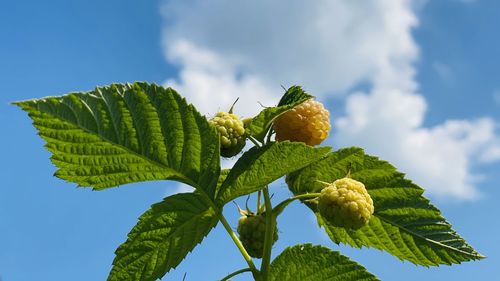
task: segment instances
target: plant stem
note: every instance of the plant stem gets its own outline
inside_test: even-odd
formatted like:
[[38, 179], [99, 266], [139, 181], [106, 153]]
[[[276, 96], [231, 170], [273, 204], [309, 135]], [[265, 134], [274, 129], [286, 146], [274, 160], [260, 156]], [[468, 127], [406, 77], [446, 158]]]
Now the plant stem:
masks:
[[261, 265], [261, 281], [268, 281], [268, 276], [271, 256], [272, 246], [274, 241], [275, 219], [272, 210], [271, 200], [269, 194], [267, 185], [263, 190], [264, 200], [265, 204], [266, 222], [266, 228], [263, 257]]
[[259, 212], [261, 205], [261, 190], [259, 190], [257, 196], [257, 212]]
[[231, 273], [219, 281], [225, 281], [232, 277], [245, 272], [252, 271], [252, 269], [250, 268], [244, 268], [246, 269], [241, 269], [236, 271], [232, 273]]
[[258, 275], [258, 271], [255, 265], [254, 264], [252, 259], [244, 247], [241, 242], [232, 229], [222, 213], [221, 211], [219, 214], [219, 219], [237, 247], [240, 251], [247, 263], [253, 274], [255, 279], [257, 279]]
[[284, 210], [284, 208], [288, 206], [288, 204], [289, 204], [295, 200], [300, 199], [298, 200], [309, 199], [313, 199], [318, 197], [322, 194], [320, 193], [304, 193], [306, 194], [302, 194], [291, 197], [285, 200], [284, 200], [274, 207], [273, 212], [274, 215], [277, 216]]

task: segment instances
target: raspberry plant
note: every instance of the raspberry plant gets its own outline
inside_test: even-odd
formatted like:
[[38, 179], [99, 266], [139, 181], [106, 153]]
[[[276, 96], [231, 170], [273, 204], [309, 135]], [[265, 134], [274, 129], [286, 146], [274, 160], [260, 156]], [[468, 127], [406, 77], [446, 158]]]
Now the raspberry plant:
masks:
[[[353, 147], [331, 151], [331, 147], [314, 147], [326, 137], [330, 128], [328, 111], [298, 86], [289, 88], [276, 106], [266, 108], [256, 116], [242, 122], [231, 112], [218, 114], [210, 122], [173, 89], [141, 82], [129, 84], [114, 84], [88, 92], [16, 102], [31, 118], [39, 134], [46, 142], [45, 147], [52, 153], [51, 160], [58, 167], [55, 176], [81, 186], [101, 190], [129, 183], [153, 180], [172, 180], [182, 182], [195, 188], [195, 192], [174, 194], [153, 205], [142, 215], [124, 243], [118, 247], [108, 281], [129, 280], [153, 281], [163, 277], [182, 260], [220, 222], [240, 252], [247, 266], [221, 279], [226, 280], [240, 273], [250, 272], [255, 280], [379, 280], [360, 265], [340, 253], [321, 246], [307, 244], [288, 247], [271, 262], [272, 245], [277, 238], [276, 219], [294, 199], [302, 202], [316, 215], [318, 223], [333, 241], [357, 247], [370, 247], [385, 251], [400, 259], [424, 266], [448, 265], [484, 258], [454, 231], [438, 210], [422, 195], [423, 189], [408, 179], [387, 162], [366, 154], [361, 148]], [[238, 226], [239, 238], [222, 212], [225, 205], [237, 198], [255, 193], [264, 200], [255, 214], [246, 210]], [[292, 194], [290, 198], [273, 205], [269, 185], [283, 176]], [[220, 169], [221, 155], [231, 149], [230, 157], [240, 152], [246, 138], [255, 145], [244, 152], [231, 169]], [[263, 258], [258, 269], [252, 257]]]

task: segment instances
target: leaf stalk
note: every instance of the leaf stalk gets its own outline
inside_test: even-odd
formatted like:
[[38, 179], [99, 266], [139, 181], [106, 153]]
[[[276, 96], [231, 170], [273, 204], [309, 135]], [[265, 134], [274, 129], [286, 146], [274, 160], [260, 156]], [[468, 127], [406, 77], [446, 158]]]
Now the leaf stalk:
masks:
[[237, 275], [245, 272], [252, 271], [252, 269], [250, 268], [243, 268], [245, 269], [241, 269], [233, 272], [228, 275], [219, 281], [226, 281], [230, 279], [228, 278], [230, 278]]
[[247, 263], [252, 272], [255, 279], [257, 279], [258, 275], [258, 271], [252, 259], [237, 236], [234, 232], [231, 227], [222, 213], [221, 211], [219, 214], [219, 219], [223, 225], [225, 229], [239, 250]]
[[271, 256], [272, 247], [274, 240], [274, 230], [276, 226], [276, 222], [275, 217], [272, 210], [271, 199], [269, 193], [267, 185], [263, 190], [264, 200], [265, 205], [266, 209], [266, 228], [262, 264], [261, 265], [261, 281], [265, 281], [268, 280], [269, 271]]

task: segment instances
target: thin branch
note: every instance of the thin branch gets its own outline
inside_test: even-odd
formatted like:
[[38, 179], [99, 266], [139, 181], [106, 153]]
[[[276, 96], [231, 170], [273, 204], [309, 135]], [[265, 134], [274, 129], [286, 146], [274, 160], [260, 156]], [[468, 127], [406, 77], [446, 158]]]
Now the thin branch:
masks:
[[241, 269], [236, 271], [232, 273], [231, 273], [219, 281], [226, 281], [230, 279], [228, 278], [230, 278], [237, 275], [245, 272], [249, 272], [250, 271], [251, 273], [252, 269], [250, 268], [244, 268], [246, 269]]
[[252, 271], [254, 278], [258, 275], [258, 271], [255, 265], [254, 264], [252, 259], [244, 247], [239, 239], [236, 235], [223, 215], [221, 211], [219, 214], [219, 219], [223, 225], [229, 235], [240, 251], [245, 260]]
[[263, 252], [264, 250], [261, 266], [261, 274], [262, 280], [267, 280], [268, 278], [270, 264], [272, 247], [274, 240], [274, 230], [276, 226], [275, 223], [275, 219], [272, 210], [271, 200], [269, 195], [268, 186], [263, 189], [264, 200], [266, 209], [266, 228], [264, 246]]
[[313, 199], [318, 197], [322, 194], [320, 193], [305, 193], [307, 194], [303, 194], [288, 198], [289, 199], [284, 200], [277, 205], [273, 208], [273, 213], [276, 217], [277, 216], [292, 202], [297, 199], [302, 200]]

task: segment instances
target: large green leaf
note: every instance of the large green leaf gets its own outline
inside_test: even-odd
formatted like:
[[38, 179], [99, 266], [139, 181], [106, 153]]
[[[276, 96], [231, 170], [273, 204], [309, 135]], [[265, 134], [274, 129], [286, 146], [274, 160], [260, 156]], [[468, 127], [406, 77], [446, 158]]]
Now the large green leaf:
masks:
[[113, 267], [107, 281], [152, 281], [162, 277], [171, 269], [176, 267], [184, 258], [209, 232], [218, 222], [217, 213], [206, 202], [200, 193], [182, 193], [173, 195], [154, 205], [140, 217], [138, 223], [129, 234], [127, 241], [116, 250], [116, 257], [113, 262]]
[[271, 126], [274, 119], [280, 115], [298, 105], [313, 97], [306, 93], [298, 86], [291, 86], [285, 93], [281, 99], [277, 107], [269, 107], [260, 112], [259, 114], [250, 121], [246, 127], [246, 133], [252, 136], [258, 140], [262, 142], [269, 130]]
[[47, 142], [46, 146], [52, 154], [51, 160], [59, 168], [55, 175], [60, 178], [76, 183], [81, 186], [90, 186], [96, 189], [101, 189], [128, 183], [151, 180], [175, 179], [199, 188], [203, 187], [207, 193], [213, 195], [219, 172], [219, 144], [217, 132], [197, 110], [172, 89], [145, 83], [115, 84], [105, 87], [98, 87], [94, 91], [83, 93], [74, 93], [64, 96], [24, 101], [15, 103], [28, 113], [42, 138]]
[[422, 197], [423, 189], [408, 180], [389, 163], [365, 154], [362, 149], [353, 147], [340, 150], [329, 154], [326, 158], [290, 175], [286, 179], [290, 189], [295, 194], [318, 192], [325, 186], [317, 181], [331, 182], [346, 176], [350, 169], [352, 178], [364, 183], [374, 202], [375, 212], [368, 225], [356, 230], [347, 229], [333, 226], [324, 221], [317, 211], [316, 206], [310, 203], [307, 205], [316, 213], [319, 224], [325, 228], [330, 238], [336, 243], [343, 243], [358, 247], [367, 246], [386, 251], [401, 259], [408, 260], [416, 264], [428, 266], [457, 263], [483, 258], [456, 233], [442, 216], [439, 210], [429, 203], [428, 199]]
[[357, 281], [361, 280], [368, 281], [375, 281], [380, 280], [367, 271], [362, 266], [337, 252], [321, 246], [314, 246], [310, 244], [298, 245], [285, 249], [272, 263], [270, 269], [270, 281], [316, 281], [320, 280], [325, 281]]
[[302, 168], [322, 158], [330, 151], [330, 147], [323, 147], [315, 148], [299, 142], [293, 142], [286, 141], [282, 142], [273, 142], [261, 147], [254, 147], [247, 151], [239, 158], [223, 183], [217, 196], [217, 203], [222, 205], [240, 196], [252, 193], [256, 191], [287, 174]]

